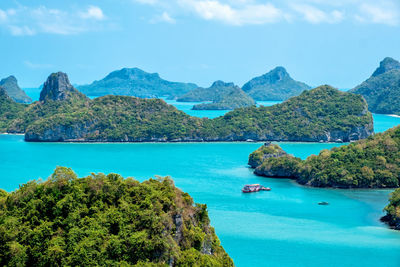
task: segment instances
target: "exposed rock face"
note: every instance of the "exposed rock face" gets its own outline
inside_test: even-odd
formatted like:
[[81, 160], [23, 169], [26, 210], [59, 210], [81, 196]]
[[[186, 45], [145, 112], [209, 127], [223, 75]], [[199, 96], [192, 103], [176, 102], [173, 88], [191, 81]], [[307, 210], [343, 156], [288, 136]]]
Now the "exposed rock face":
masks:
[[400, 70], [400, 62], [390, 57], [386, 57], [383, 61], [380, 62], [380, 65], [375, 71], [372, 75], [374, 77], [382, 74], [394, 69], [396, 69]]
[[70, 92], [72, 92], [75, 90], [72, 85], [71, 85], [69, 80], [67, 74], [66, 74], [62, 72], [57, 72], [59, 73], [54, 73], [49, 76], [47, 80], [44, 84], [43, 88], [40, 94], [40, 101], [53, 100], [55, 101], [60, 100], [64, 100], [68, 98]]
[[242, 88], [246, 93], [256, 100], [264, 101], [269, 100], [285, 100], [291, 97], [298, 95], [305, 90], [311, 89], [312, 88], [304, 83], [293, 80], [287, 72], [285, 68], [281, 67], [276, 67], [276, 68], [265, 74], [261, 76], [254, 78], [245, 84]]
[[13, 76], [10, 76], [0, 81], [0, 86], [4, 88], [7, 93], [15, 102], [20, 103], [28, 103], [32, 102], [32, 100], [18, 85], [17, 79]]

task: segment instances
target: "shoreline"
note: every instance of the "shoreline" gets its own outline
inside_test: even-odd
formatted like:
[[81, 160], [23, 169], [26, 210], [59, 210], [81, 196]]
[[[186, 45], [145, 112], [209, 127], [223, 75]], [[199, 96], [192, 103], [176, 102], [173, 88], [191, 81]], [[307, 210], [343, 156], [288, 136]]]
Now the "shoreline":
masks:
[[[60, 141], [23, 141], [30, 143], [49, 143], [72, 144], [215, 144], [219, 143], [224, 144], [232, 143], [241, 144], [251, 144], [249, 143], [258, 144], [263, 144], [267, 142], [277, 143], [298, 144], [333, 144], [346, 145], [356, 141], [344, 142], [329, 142], [307, 141], [290, 141], [282, 140], [284, 141], [269, 140], [255, 141], [257, 140], [245, 141], [220, 141], [222, 140], [214, 141], [92, 141], [82, 140]], [[24, 133], [0, 133], [0, 135], [7, 135], [24, 136]]]
[[22, 133], [0, 133], [0, 135], [12, 135], [23, 136], [26, 134]]
[[391, 114], [386, 115], [388, 116], [398, 118], [400, 118], [400, 116], [399, 115]]

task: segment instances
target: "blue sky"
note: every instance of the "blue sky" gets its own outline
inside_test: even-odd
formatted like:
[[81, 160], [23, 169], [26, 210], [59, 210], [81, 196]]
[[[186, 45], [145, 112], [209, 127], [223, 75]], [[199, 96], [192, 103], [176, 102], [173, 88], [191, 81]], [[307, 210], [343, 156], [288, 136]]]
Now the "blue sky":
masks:
[[202, 86], [208, 86], [217, 79], [234, 82], [241, 86], [252, 77], [262, 74], [279, 65], [286, 67], [293, 78], [313, 85], [328, 84], [341, 88], [351, 88], [368, 78], [384, 57], [390, 56], [400, 60], [400, 0], [282, 0], [278, 1], [244, 0], [73, 0], [64, 1], [43, 0], [0, 0], [0, 43], [1, 55], [0, 78], [14, 74], [22, 87], [38, 87], [51, 72], [60, 70], [68, 73], [73, 84], [84, 84], [102, 78], [111, 71], [124, 67], [138, 67], [150, 72], [158, 72], [163, 78], [174, 81], [194, 82]]

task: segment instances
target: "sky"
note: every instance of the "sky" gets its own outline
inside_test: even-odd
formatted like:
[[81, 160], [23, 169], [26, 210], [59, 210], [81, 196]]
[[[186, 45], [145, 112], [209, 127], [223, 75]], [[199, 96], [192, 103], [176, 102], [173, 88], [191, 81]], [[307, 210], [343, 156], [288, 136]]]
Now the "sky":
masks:
[[213, 81], [222, 80], [235, 83], [241, 86], [250, 79], [265, 73], [277, 66], [284, 66], [293, 78], [313, 86], [328, 84], [340, 88], [352, 88], [368, 78], [384, 57], [400, 58], [400, 0], [246, 0], [71, 0], [65, 1], [43, 0], [0, 0], [0, 78], [15, 74], [21, 87], [39, 87], [51, 72], [66, 71], [72, 84], [85, 84], [101, 79], [110, 72], [125, 67], [137, 67], [149, 72], [158, 72], [162, 78], [173, 81], [192, 82], [202, 86], [210, 86]]

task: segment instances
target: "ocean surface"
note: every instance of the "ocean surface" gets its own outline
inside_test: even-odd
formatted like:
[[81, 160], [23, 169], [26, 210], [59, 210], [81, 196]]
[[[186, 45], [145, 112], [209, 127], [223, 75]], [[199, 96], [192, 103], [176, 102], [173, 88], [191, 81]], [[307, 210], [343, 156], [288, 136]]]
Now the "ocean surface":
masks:
[[[260, 143], [184, 143], [162, 144], [151, 143], [133, 144], [95, 144], [27, 143], [23, 141], [23, 136], [11, 135], [0, 135], [0, 187], [8, 191], [16, 190], [19, 184], [38, 178], [46, 179], [52, 172], [56, 166], [65, 166], [73, 168], [79, 176], [89, 175], [91, 172], [118, 173], [126, 177], [130, 176], [142, 181], [156, 175], [171, 176], [177, 186], [191, 195], [196, 202], [207, 204], [211, 221], [223, 245], [237, 266], [386, 266], [400, 266], [400, 232], [389, 229], [379, 221], [391, 190], [345, 190], [312, 188], [300, 186], [291, 180], [256, 177], [247, 166], [248, 155], [262, 144]], [[299, 143], [280, 143], [283, 149], [301, 158], [317, 153], [322, 149], [328, 149], [341, 144]], [[376, 133], [400, 124], [400, 118], [374, 114]], [[256, 183], [271, 187], [273, 191], [251, 194], [241, 194], [243, 184]], [[200, 111], [191, 115], [211, 118], [224, 114], [225, 111]], [[190, 113], [191, 106], [184, 103], [174, 103], [178, 108]], [[327, 206], [317, 205], [321, 201], [326, 201], [331, 204]]]

